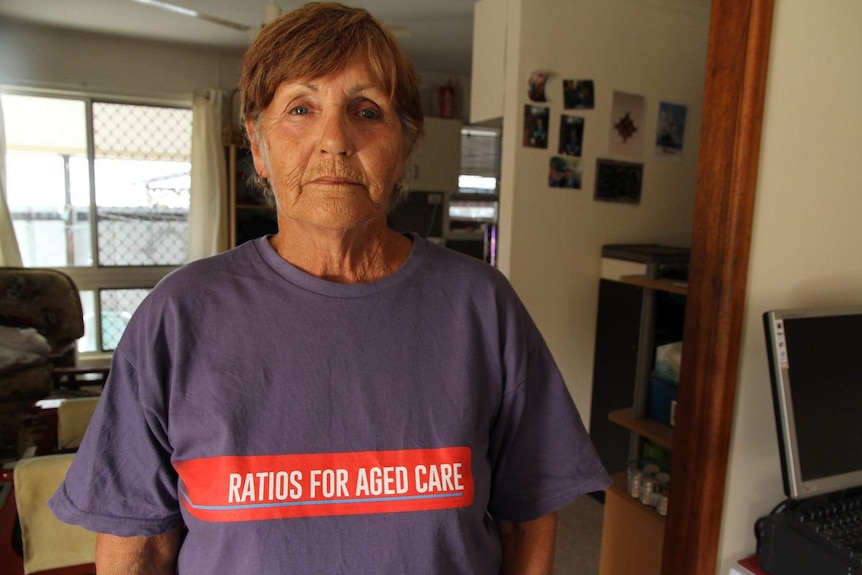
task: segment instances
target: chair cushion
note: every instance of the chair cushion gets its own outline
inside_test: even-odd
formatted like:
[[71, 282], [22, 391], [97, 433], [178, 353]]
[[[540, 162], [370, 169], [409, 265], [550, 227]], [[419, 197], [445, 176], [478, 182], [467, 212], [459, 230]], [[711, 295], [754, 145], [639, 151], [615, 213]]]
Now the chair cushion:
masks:
[[22, 534], [25, 574], [43, 570], [69, 566], [94, 563], [96, 534], [80, 527], [66, 524], [57, 520], [47, 506], [48, 500], [60, 485], [73, 459], [74, 454], [61, 454], [26, 458], [19, 461], [14, 468], [14, 480], [15, 494]]
[[99, 398], [99, 396], [94, 397], [70, 398], [60, 400], [57, 410], [57, 420], [58, 446], [59, 450], [73, 449], [79, 447], [82, 439], [96, 408]]
[[0, 374], [16, 370], [21, 367], [26, 367], [40, 363], [46, 363], [51, 349], [46, 339], [33, 328], [19, 328], [0, 325]]

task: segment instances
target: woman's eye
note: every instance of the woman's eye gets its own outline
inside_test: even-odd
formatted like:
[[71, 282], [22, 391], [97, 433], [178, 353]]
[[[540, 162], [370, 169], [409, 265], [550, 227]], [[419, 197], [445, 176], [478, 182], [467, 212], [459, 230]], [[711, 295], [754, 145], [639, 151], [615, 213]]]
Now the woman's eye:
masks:
[[367, 108], [366, 109], [362, 109], [359, 113], [362, 118], [369, 119], [376, 119], [380, 118], [380, 114], [376, 110]]
[[290, 110], [290, 114], [295, 115], [303, 115], [308, 113], [309, 109], [305, 106], [296, 106]]

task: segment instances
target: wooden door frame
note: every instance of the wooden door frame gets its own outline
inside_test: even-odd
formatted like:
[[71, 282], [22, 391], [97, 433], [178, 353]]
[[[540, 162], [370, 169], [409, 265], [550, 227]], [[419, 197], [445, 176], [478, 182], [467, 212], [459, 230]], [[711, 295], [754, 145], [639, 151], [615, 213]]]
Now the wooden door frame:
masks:
[[662, 575], [714, 575], [716, 571], [730, 440], [733, 419], [750, 244], [774, 0], [712, 0], [697, 186], [691, 252], [691, 262], [677, 416], [671, 472], [672, 488], [665, 531], [662, 566]]

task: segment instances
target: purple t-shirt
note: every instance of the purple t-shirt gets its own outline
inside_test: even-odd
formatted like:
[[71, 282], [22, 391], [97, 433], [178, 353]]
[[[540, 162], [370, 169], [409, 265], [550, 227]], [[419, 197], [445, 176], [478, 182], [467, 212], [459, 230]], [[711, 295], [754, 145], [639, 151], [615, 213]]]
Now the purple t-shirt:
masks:
[[212, 258], [189, 264], [165, 278], [149, 295], [133, 317], [115, 353], [110, 376], [98, 408], [66, 480], [49, 504], [61, 520], [95, 531], [123, 536], [158, 534], [185, 524], [188, 529], [179, 557], [180, 574], [394, 573], [498, 574], [502, 556], [494, 519], [529, 520], [559, 509], [581, 494], [605, 488], [609, 482], [545, 343], [506, 279], [485, 263], [413, 237], [413, 251], [395, 274], [370, 284], [336, 284], [308, 275], [281, 259], [264, 237]]

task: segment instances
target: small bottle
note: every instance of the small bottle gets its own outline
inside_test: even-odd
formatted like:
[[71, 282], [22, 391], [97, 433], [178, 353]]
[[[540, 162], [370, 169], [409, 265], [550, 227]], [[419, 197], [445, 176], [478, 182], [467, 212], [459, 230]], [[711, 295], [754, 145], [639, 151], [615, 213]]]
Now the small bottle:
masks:
[[633, 490], [633, 483], [635, 480], [635, 475], [640, 472], [639, 466], [636, 461], [628, 462], [627, 469], [627, 491], [630, 495]]
[[643, 480], [641, 486], [640, 500], [643, 505], [649, 506], [651, 503], [653, 494], [656, 486], [656, 482], [654, 478], [649, 476], [645, 476]]
[[640, 497], [643, 473], [635, 462], [629, 466], [628, 483], [628, 491], [630, 496], [634, 498], [638, 498]]

